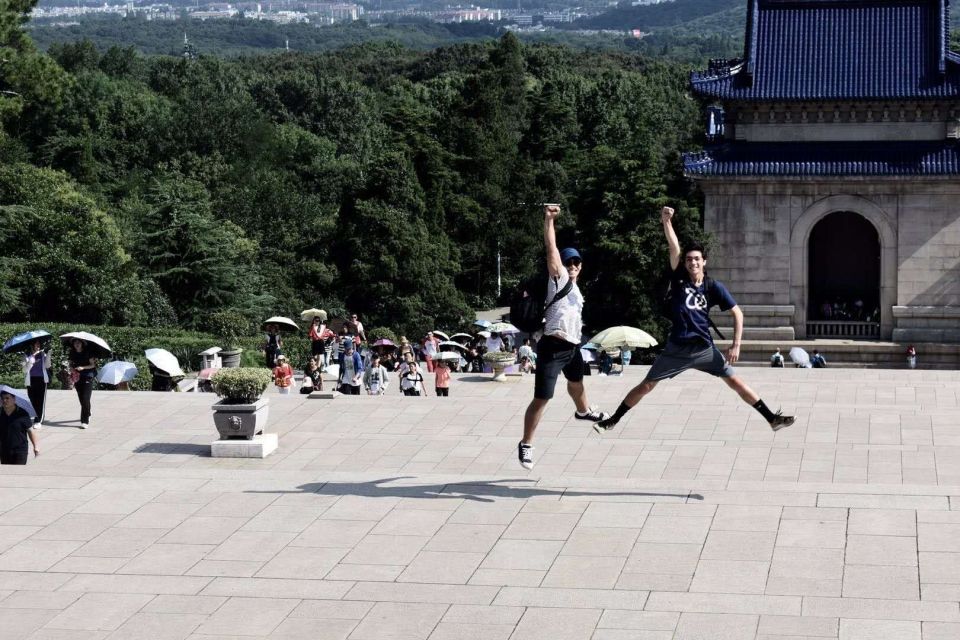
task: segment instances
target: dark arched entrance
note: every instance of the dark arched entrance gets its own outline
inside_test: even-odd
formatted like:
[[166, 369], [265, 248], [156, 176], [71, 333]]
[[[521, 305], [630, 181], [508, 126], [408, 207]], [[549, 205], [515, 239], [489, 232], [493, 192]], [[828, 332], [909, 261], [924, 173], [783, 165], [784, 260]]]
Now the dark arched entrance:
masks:
[[819, 221], [811, 231], [808, 246], [809, 288], [807, 336], [812, 337], [854, 337], [871, 338], [879, 336], [880, 302], [881, 247], [877, 230], [866, 218], [854, 212], [844, 211], [829, 214]]

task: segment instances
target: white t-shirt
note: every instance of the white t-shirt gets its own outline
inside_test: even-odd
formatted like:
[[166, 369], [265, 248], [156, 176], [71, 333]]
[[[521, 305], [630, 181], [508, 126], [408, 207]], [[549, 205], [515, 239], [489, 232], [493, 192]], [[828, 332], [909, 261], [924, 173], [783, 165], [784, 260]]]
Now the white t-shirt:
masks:
[[486, 345], [487, 351], [500, 351], [504, 350], [504, 345], [503, 341], [500, 336], [492, 336], [486, 339]]
[[423, 377], [419, 370], [415, 372], [408, 370], [401, 375], [401, 381], [400, 385], [402, 390], [419, 389], [423, 381]]
[[[546, 309], [544, 335], [554, 336], [575, 344], [579, 344], [581, 340], [582, 320], [582, 313], [584, 302], [584, 298], [575, 282], [568, 294]], [[558, 278], [549, 277], [545, 304], [549, 305], [556, 295], [566, 284], [570, 280], [566, 269], [561, 269]]]
[[354, 361], [351, 353], [350, 355], [343, 358], [343, 370], [340, 379], [341, 383], [353, 386], [356, 386], [355, 379], [356, 373], [354, 367]]

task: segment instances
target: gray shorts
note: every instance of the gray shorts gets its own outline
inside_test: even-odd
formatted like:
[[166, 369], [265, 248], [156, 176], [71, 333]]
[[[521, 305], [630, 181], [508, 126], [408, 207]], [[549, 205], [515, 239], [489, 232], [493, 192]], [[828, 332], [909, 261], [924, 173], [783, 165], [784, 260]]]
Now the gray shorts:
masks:
[[651, 367], [645, 379], [657, 381], [672, 378], [688, 369], [695, 369], [719, 377], [731, 377], [735, 375], [735, 370], [726, 361], [725, 357], [715, 345], [698, 342], [690, 344], [676, 344], [672, 342], [668, 342], [665, 349], [657, 358]]

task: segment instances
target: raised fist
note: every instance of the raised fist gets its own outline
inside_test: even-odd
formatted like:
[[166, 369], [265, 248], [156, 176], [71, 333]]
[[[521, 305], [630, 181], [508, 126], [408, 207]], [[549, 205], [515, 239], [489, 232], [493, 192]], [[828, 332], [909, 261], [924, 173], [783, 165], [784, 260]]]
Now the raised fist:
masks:
[[664, 206], [661, 211], [661, 221], [665, 223], [671, 221], [674, 214], [674, 209], [670, 207]]
[[561, 209], [560, 205], [556, 204], [544, 204], [544, 211], [545, 219], [552, 220], [556, 219], [559, 216]]

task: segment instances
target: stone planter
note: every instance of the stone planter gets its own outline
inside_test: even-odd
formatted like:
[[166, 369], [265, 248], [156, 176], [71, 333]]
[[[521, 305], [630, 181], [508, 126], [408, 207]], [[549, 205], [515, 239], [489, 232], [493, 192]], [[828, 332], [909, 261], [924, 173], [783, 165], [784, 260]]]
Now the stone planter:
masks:
[[494, 375], [492, 381], [502, 382], [506, 381], [505, 369], [516, 361], [514, 354], [506, 352], [489, 352], [483, 355], [484, 361], [492, 367]]
[[263, 431], [267, 423], [269, 412], [269, 399], [261, 398], [252, 404], [227, 404], [222, 400], [212, 406], [214, 413], [214, 421], [221, 439], [231, 439], [240, 438], [249, 440]]
[[222, 367], [227, 368], [236, 368], [240, 366], [241, 356], [243, 349], [237, 349], [230, 351], [220, 351], [219, 355], [222, 362]]

